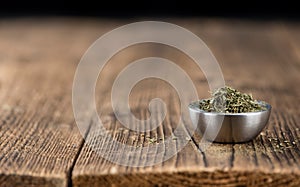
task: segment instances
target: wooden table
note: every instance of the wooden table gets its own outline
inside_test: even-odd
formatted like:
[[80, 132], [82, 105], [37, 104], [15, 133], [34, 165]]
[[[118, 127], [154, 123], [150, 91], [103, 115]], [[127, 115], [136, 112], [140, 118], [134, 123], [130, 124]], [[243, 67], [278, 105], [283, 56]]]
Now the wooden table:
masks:
[[[81, 57], [87, 49], [98, 37], [114, 28], [138, 20], [118, 20], [78, 18], [28, 18], [24, 19], [11, 18], [0, 20], [0, 186], [173, 186], [300, 186], [300, 112], [299, 108], [300, 100], [300, 24], [296, 22], [258, 21], [210, 19], [164, 19], [187, 28], [203, 39], [215, 55], [221, 67], [227, 84], [246, 92], [251, 92], [255, 98], [268, 101], [273, 107], [268, 126], [255, 140], [244, 144], [214, 144], [205, 151], [198, 150], [198, 140], [196, 136], [176, 155], [170, 159], [154, 166], [137, 168], [117, 165], [104, 159], [86, 144], [77, 127], [73, 116], [71, 100], [72, 92], [72, 83], [76, 67]], [[144, 80], [134, 88], [130, 97], [131, 109], [138, 119], [149, 117], [147, 106], [152, 97], [161, 97], [167, 105], [168, 113], [162, 126], [148, 133], [139, 134], [122, 127], [112, 113], [110, 102], [111, 84], [121, 70], [132, 61], [147, 56], [157, 56], [170, 59], [188, 72], [194, 82], [200, 97], [209, 97], [207, 82], [201, 70], [194, 65], [192, 60], [175, 49], [160, 44], [141, 44], [122, 51], [113, 57], [103, 71], [98, 81], [96, 91], [97, 107], [104, 111], [100, 114], [105, 126], [117, 140], [125, 144], [133, 145], [150, 146], [149, 139], [159, 142], [161, 137], [169, 136], [170, 132], [161, 129], [173, 129], [179, 118], [179, 103], [177, 94], [171, 86], [160, 80]], [[95, 126], [91, 124], [90, 130], [85, 133], [86, 141], [91, 141], [98, 146], [100, 151], [110, 149], [105, 136], [93, 136]], [[108, 154], [133, 161], [141, 158], [127, 158], [126, 152], [112, 147]], [[175, 145], [166, 149], [176, 149]], [[180, 137], [173, 141], [182, 141]]]

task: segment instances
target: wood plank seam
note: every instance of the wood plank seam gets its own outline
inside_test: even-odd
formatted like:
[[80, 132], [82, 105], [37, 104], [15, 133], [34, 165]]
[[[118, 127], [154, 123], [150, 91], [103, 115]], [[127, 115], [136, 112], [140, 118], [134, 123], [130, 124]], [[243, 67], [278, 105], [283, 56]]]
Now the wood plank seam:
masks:
[[67, 174], [67, 185], [68, 187], [72, 187], [73, 186], [72, 179], [72, 174], [77, 161], [82, 150], [84, 146], [86, 137], [87, 137], [90, 131], [92, 124], [92, 120], [89, 124], [89, 125], [86, 132], [85, 132], [84, 136], [81, 141], [79, 147], [79, 148], [76, 154]]

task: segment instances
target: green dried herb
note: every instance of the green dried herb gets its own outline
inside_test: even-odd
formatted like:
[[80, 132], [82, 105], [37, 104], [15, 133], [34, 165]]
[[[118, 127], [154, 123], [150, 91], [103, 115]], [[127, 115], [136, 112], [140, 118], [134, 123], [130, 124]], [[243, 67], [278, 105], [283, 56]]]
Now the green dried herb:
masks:
[[267, 110], [267, 109], [263, 103], [260, 103], [256, 100], [254, 100], [251, 94], [242, 93], [230, 87], [226, 86], [225, 87], [219, 88], [212, 93], [211, 95], [212, 97], [208, 99], [201, 100], [199, 103], [199, 108], [202, 110], [209, 112], [216, 112], [235, 113], [256, 112], [258, 111]]

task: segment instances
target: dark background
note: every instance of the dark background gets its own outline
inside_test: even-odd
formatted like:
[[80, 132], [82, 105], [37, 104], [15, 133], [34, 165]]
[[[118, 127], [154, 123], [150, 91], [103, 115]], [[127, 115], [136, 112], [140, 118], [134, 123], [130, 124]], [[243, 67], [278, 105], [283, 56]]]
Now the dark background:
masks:
[[132, 17], [138, 17], [142, 16], [147, 17], [188, 17], [192, 16], [213, 17], [245, 18], [258, 19], [278, 19], [299, 20], [300, 16], [300, 7], [296, 1], [224, 1], [209, 0], [205, 1], [166, 1], [150, 0], [146, 1], [142, 0], [138, 1], [114, 1], [110, 0], [104, 1], [69, 1], [47, 0], [43, 1], [31, 0], [25, 1], [7, 1], [1, 2], [0, 9], [0, 17], [37, 16], [86, 16], [109, 17], [125, 18]]

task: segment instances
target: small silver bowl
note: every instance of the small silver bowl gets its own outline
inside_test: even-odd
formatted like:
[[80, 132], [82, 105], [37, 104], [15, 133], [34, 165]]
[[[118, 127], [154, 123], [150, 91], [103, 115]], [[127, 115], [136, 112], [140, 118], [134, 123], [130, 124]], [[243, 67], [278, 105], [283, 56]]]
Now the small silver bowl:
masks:
[[220, 143], [240, 143], [249, 141], [256, 137], [264, 128], [267, 124], [271, 111], [271, 105], [266, 103], [258, 102], [261, 104], [266, 106], [267, 110], [257, 112], [241, 113], [224, 113], [208, 112], [204, 111], [199, 108], [199, 101], [195, 101], [189, 105], [190, 116], [193, 124], [197, 129], [207, 140]]

